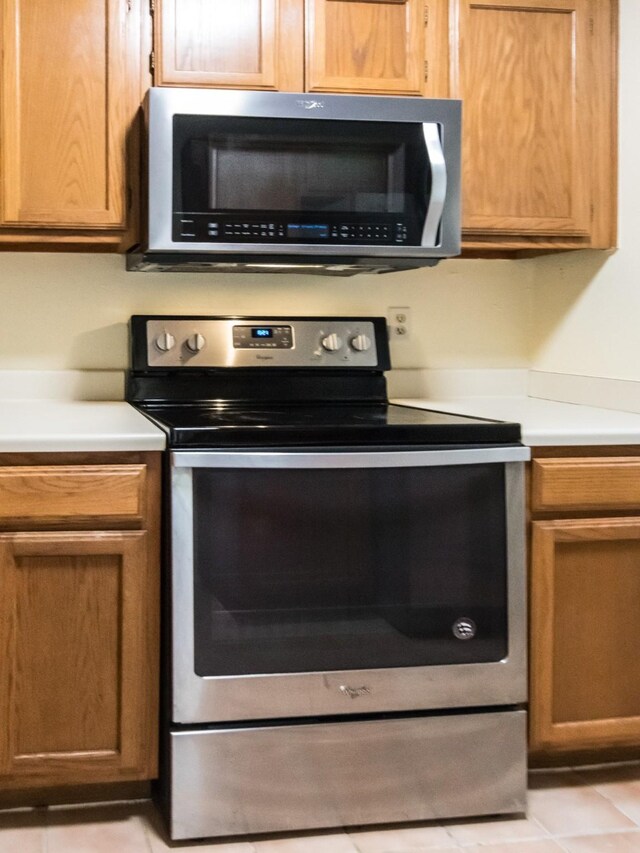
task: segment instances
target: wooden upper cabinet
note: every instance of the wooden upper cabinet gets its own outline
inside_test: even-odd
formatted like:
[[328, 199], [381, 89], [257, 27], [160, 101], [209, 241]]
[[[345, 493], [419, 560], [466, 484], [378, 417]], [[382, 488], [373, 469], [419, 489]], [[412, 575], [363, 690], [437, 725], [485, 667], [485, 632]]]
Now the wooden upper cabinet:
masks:
[[138, 0], [66, 0], [62, 4], [45, 0], [2, 0], [0, 7], [0, 29], [3, 51], [1, 94], [1, 197], [0, 226], [55, 229], [124, 229], [127, 225], [126, 136], [140, 101], [140, 24]]
[[[372, 93], [404, 95], [431, 94], [424, 52], [433, 53], [436, 27], [427, 25], [429, 15], [424, 0], [238, 0], [227, 4], [212, 0], [155, 0], [154, 27], [154, 82], [158, 85], [204, 86], [289, 91]], [[446, 27], [445, 16], [433, 14], [439, 25]], [[446, 54], [446, 34], [442, 28], [439, 33]], [[443, 55], [439, 74], [446, 70], [446, 60]], [[438, 70], [434, 62], [434, 80], [438, 80]]]
[[302, 42], [303, 12], [302, 0], [234, 0], [228, 3], [217, 0], [156, 0], [154, 16], [155, 46], [155, 85], [201, 86], [300, 91], [303, 85], [303, 46]]
[[588, 236], [590, 223], [591, 137], [593, 117], [588, 106], [594, 69], [588, 60], [591, 36], [590, 0], [460, 0], [455, 5], [451, 96], [463, 98], [463, 228], [468, 232], [490, 232], [506, 234]]
[[312, 92], [377, 93], [403, 95], [421, 95], [425, 93], [425, 79], [428, 69], [425, 65], [425, 31], [427, 16], [424, 0], [306, 0], [306, 90]]

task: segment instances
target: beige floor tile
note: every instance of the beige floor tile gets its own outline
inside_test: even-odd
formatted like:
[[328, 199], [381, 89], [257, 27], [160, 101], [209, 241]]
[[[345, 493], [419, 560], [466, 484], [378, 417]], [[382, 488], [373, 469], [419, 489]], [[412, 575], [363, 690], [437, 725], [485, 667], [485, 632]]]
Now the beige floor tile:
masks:
[[218, 841], [212, 840], [202, 840], [191, 842], [175, 842], [178, 846], [172, 847], [170, 843], [166, 838], [155, 835], [148, 835], [148, 839], [151, 853], [166, 853], [171, 850], [175, 850], [186, 853], [255, 853], [255, 849], [253, 845], [245, 840], [235, 841], [230, 841], [227, 839]]
[[448, 833], [460, 844], [486, 844], [512, 841], [541, 840], [549, 838], [549, 833], [540, 825], [533, 820], [524, 818], [495, 818], [477, 819], [468, 822], [460, 821], [445, 824]]
[[528, 816], [538, 822], [553, 835], [574, 835], [584, 833], [616, 831], [635, 828], [635, 824], [595, 789], [587, 785], [577, 785], [563, 786], [553, 787], [545, 785], [539, 788], [529, 790], [528, 801]]
[[49, 809], [46, 832], [46, 853], [128, 853], [149, 853], [142, 807], [135, 805], [111, 805], [88, 807]]
[[561, 853], [563, 848], [554, 840], [541, 840], [537, 841], [518, 841], [478, 846], [466, 846], [461, 849], [470, 853], [495, 853]]
[[289, 835], [271, 838], [252, 839], [256, 853], [358, 853], [357, 848], [345, 833], [324, 833], [320, 834], [306, 834], [293, 836]]
[[621, 811], [631, 819], [636, 825], [640, 826], [640, 764], [593, 768], [577, 771], [581, 778], [609, 800]]
[[393, 826], [354, 830], [348, 832], [349, 837], [360, 853], [421, 853], [425, 851], [458, 849], [458, 846], [443, 826], [432, 825]]
[[632, 833], [627, 832], [596, 835], [595, 836], [565, 837], [560, 842], [567, 853], [614, 853], [640, 853], [640, 830]]
[[549, 839], [547, 840], [517, 841], [475, 846], [465, 846], [459, 849], [471, 853], [560, 853], [563, 849], [557, 841]]
[[16, 811], [0, 813], [0, 853], [40, 853], [44, 853], [45, 847], [45, 837], [46, 809], [35, 809], [26, 811]]

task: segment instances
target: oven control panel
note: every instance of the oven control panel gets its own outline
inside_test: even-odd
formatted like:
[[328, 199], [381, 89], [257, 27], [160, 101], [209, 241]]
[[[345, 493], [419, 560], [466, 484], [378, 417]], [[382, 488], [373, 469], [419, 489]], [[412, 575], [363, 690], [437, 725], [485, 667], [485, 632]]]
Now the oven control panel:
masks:
[[275, 318], [152, 317], [145, 320], [147, 367], [170, 368], [231, 368], [235, 367], [344, 368], [362, 367], [387, 369], [384, 357], [380, 358], [381, 348], [386, 354], [386, 340], [380, 341], [381, 334], [387, 335], [384, 318], [301, 318], [291, 319]]

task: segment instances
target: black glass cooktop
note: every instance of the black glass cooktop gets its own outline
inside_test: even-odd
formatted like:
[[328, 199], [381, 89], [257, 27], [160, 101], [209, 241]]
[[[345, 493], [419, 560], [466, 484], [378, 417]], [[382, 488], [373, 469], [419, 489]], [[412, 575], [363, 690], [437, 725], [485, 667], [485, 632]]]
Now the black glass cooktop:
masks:
[[437, 445], [514, 444], [520, 442], [520, 426], [515, 424], [390, 404], [307, 405], [303, 404], [260, 406], [218, 405], [214, 403], [180, 404], [160, 403], [138, 404], [139, 409], [167, 432], [169, 447], [176, 448], [250, 446], [298, 446], [347, 445]]

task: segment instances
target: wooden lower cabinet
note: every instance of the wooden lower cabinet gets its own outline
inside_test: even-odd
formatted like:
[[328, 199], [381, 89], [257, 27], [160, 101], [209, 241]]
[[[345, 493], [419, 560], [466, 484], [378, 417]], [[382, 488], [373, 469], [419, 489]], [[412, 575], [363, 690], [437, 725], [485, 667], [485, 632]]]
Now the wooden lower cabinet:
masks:
[[532, 524], [531, 645], [531, 747], [535, 750], [581, 750], [640, 743], [640, 633], [637, 629], [640, 600], [640, 517], [536, 522]]
[[[159, 563], [157, 518], [159, 513], [158, 470], [153, 472], [145, 489], [145, 517], [129, 524], [143, 529], [24, 530], [0, 532], [0, 791], [153, 779], [157, 774], [158, 706]], [[0, 467], [1, 474], [13, 469], [31, 482], [50, 484], [72, 475], [73, 465]], [[75, 477], [81, 479], [84, 471], [93, 487], [99, 484], [100, 471], [107, 486], [114, 475], [126, 478], [127, 465], [101, 466], [78, 465]], [[130, 465], [134, 483], [148, 466]], [[80, 522], [88, 517], [80, 499], [78, 505]], [[113, 524], [107, 516], [105, 527]]]
[[597, 455], [533, 459], [531, 471], [530, 672], [530, 752], [535, 763], [566, 763], [576, 758], [582, 759], [635, 756], [640, 752], [640, 633], [637, 628], [640, 605], [640, 495], [635, 478], [628, 475], [637, 468], [640, 456], [608, 454], [606, 448]]

